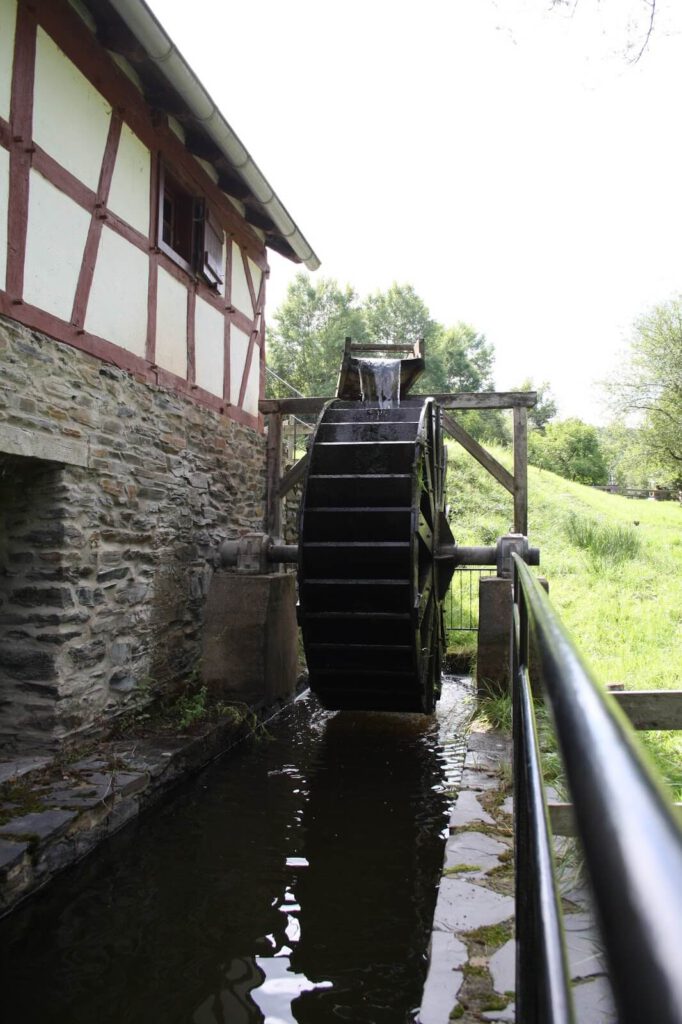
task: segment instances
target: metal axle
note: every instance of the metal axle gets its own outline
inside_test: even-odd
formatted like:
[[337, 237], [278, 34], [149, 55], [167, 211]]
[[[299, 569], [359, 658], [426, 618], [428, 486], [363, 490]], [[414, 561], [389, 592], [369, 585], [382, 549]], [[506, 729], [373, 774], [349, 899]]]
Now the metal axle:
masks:
[[[516, 552], [527, 564], [536, 566], [540, 564], [540, 549], [529, 547], [527, 537], [519, 534], [508, 534], [499, 538], [495, 546], [466, 546], [454, 544], [440, 545], [435, 555], [437, 561], [457, 565], [471, 565], [496, 566], [499, 577], [511, 578], [511, 553]], [[219, 550], [221, 564], [226, 567], [236, 567], [237, 572], [267, 574], [274, 564], [297, 563], [299, 555], [299, 546], [278, 543], [267, 534], [248, 534], [237, 541], [224, 541]]]

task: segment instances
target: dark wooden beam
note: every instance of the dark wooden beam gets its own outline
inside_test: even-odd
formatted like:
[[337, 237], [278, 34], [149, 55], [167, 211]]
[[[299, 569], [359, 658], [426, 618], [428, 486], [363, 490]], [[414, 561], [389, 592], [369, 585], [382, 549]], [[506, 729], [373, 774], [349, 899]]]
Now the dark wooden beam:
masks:
[[443, 414], [442, 421], [444, 429], [503, 486], [510, 493], [514, 494], [514, 476], [503, 466], [458, 423], [450, 416]]
[[[470, 409], [490, 409], [529, 408], [535, 406], [537, 399], [537, 392], [462, 392], [459, 393], [436, 394], [432, 396], [443, 408], [463, 410]], [[410, 395], [411, 398], [422, 398], [428, 396], [420, 395]]]
[[[459, 393], [437, 394], [432, 396], [418, 395], [410, 395], [410, 399], [423, 399], [431, 396], [444, 408], [463, 410], [472, 409], [489, 409], [522, 408], [526, 409], [535, 405], [538, 395], [534, 392], [492, 392], [470, 393]], [[263, 414], [277, 411], [296, 414], [314, 414], [320, 411], [325, 403], [331, 400], [333, 396], [323, 397], [268, 399], [262, 400], [258, 407]]]
[[186, 146], [194, 156], [207, 161], [214, 164], [223, 154], [215, 142], [203, 131], [199, 128], [192, 125], [185, 125], [185, 142]]
[[276, 227], [270, 217], [258, 209], [245, 205], [245, 218], [247, 222], [267, 232], [272, 232], [276, 231]]
[[291, 467], [280, 481], [278, 493], [280, 498], [283, 497], [299, 483], [301, 482], [305, 474], [309, 459], [309, 454], [307, 454]]
[[[286, 258], [295, 263], [302, 263], [302, 259], [296, 254], [284, 237], [274, 232], [268, 232], [266, 236], [266, 245]], [[322, 399], [322, 404], [329, 399]]]
[[250, 190], [243, 180], [225, 168], [226, 161], [224, 159], [217, 165], [218, 175], [218, 185], [220, 189], [229, 195], [237, 199], [242, 200], [250, 195]]

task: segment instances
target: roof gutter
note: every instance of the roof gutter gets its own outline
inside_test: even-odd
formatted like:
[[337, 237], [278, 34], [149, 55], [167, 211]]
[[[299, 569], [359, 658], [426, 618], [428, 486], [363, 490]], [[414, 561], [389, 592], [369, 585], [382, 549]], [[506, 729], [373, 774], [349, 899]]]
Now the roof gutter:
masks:
[[320, 266], [320, 261], [242, 143], [222, 115], [214, 102], [147, 6], [142, 0], [113, 0], [113, 5], [160, 71], [187, 104], [195, 118], [201, 123], [207, 133], [218, 146], [249, 187], [253, 195], [266, 210], [272, 221], [295, 253], [312, 272]]

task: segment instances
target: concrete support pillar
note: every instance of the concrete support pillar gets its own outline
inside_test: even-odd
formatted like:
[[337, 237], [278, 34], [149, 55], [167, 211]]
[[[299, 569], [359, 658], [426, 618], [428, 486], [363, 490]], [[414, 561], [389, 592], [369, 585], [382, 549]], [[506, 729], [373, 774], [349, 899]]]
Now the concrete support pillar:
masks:
[[512, 580], [498, 577], [482, 577], [479, 582], [479, 622], [477, 664], [477, 688], [479, 695], [490, 694], [501, 694], [509, 691], [510, 679], [510, 660], [512, 617]]
[[298, 669], [295, 576], [289, 573], [254, 575], [216, 572], [209, 591], [204, 618], [202, 672], [204, 682], [212, 694], [251, 703], [263, 700], [267, 706], [294, 693]]

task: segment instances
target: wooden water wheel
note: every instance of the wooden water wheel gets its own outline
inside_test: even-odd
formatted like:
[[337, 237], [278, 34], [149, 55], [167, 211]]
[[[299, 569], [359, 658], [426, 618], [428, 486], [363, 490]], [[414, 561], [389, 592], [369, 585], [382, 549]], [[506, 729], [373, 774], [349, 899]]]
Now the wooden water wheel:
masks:
[[445, 515], [445, 453], [440, 426], [440, 411], [432, 399], [406, 399], [386, 409], [373, 402], [334, 400], [325, 405], [313, 435], [299, 521], [299, 615], [312, 689], [326, 708], [431, 712], [439, 695], [444, 633], [442, 604], [453, 570], [452, 562], [439, 562], [436, 554], [441, 543], [453, 543]]

